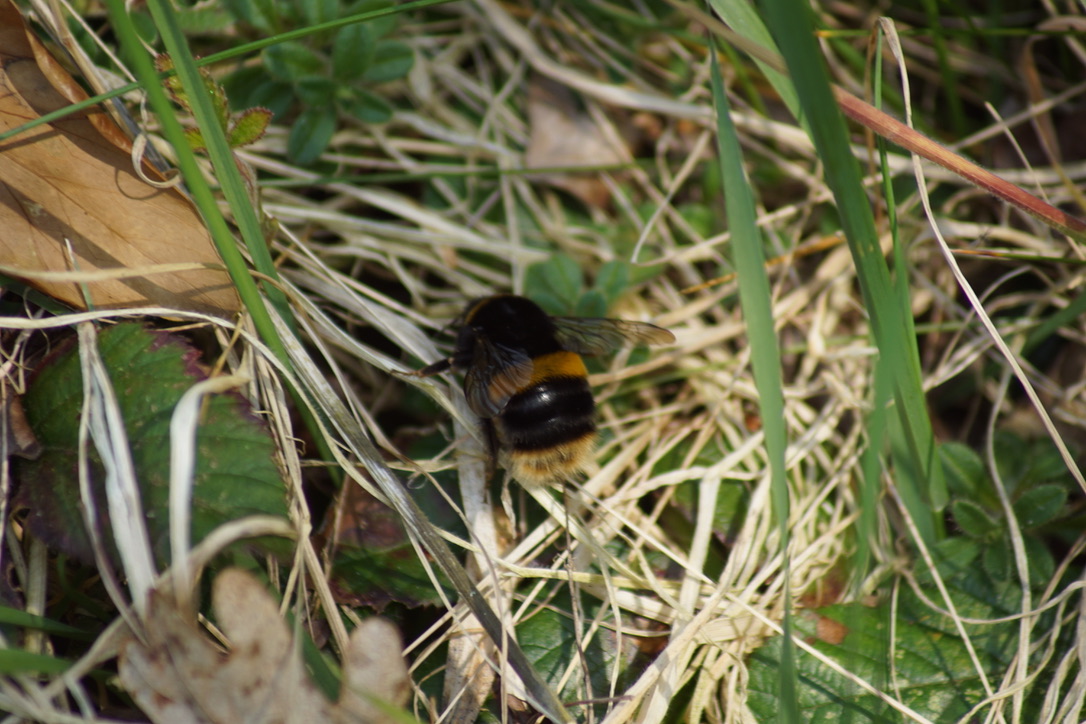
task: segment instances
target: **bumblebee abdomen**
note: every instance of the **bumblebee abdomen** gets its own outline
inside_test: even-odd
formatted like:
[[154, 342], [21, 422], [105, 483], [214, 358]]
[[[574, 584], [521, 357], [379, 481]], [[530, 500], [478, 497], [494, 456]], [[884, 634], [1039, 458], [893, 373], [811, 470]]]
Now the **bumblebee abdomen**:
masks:
[[554, 377], [528, 386], [511, 398], [499, 417], [503, 442], [511, 448], [518, 450], [537, 450], [555, 447], [595, 433], [595, 405], [586, 377]]
[[587, 371], [580, 356], [566, 351], [542, 355], [534, 359], [531, 381], [511, 397], [495, 422], [508, 465], [514, 477], [526, 485], [548, 484], [570, 479], [588, 464], [596, 440], [595, 404], [587, 379]]

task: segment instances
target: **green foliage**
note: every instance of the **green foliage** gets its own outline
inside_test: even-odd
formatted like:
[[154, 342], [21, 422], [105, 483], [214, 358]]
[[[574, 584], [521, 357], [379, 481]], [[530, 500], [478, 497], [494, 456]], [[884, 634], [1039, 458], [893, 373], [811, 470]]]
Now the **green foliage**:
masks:
[[[168, 562], [168, 503], [170, 450], [169, 427], [173, 409], [183, 393], [206, 375], [196, 366], [197, 353], [179, 336], [150, 331], [140, 324], [126, 323], [101, 330], [98, 347], [113, 384], [124, 423], [153, 548], [159, 562]], [[84, 524], [77, 471], [80, 413], [83, 406], [83, 387], [78, 350], [71, 343], [41, 366], [31, 383], [24, 399], [28, 421], [42, 445], [42, 454], [34, 461], [19, 460], [14, 472], [20, 484], [17, 504], [30, 510], [29, 529], [52, 546], [87, 561], [92, 555]], [[191, 509], [193, 542], [197, 542], [221, 524], [251, 514], [287, 516], [285, 495], [278, 468], [274, 462], [275, 448], [264, 424], [253, 415], [246, 402], [237, 395], [217, 395], [209, 398], [197, 437], [197, 469]], [[107, 508], [102, 486], [106, 472], [92, 449], [92, 483], [99, 512]]]
[[[958, 721], [987, 695], [958, 626], [906, 586], [895, 605], [886, 599], [873, 606], [849, 604], [831, 606], [796, 617], [796, 633], [817, 650], [873, 686], [894, 696], [930, 721]], [[996, 579], [972, 563], [981, 546], [965, 537], [942, 540], [935, 548], [938, 570], [961, 617], [990, 620], [1016, 613], [1022, 600], [1016, 582]], [[801, 654], [796, 662], [797, 691], [802, 722], [900, 722], [903, 718], [879, 699], [809, 655]], [[987, 624], [961, 624], [989, 681], [999, 681], [1017, 651], [1018, 622], [1014, 620]], [[760, 721], [769, 721], [775, 711], [781, 642], [779, 637], [752, 655], [749, 705]], [[1044, 686], [1037, 686], [1026, 697], [1027, 715], [1021, 721], [1033, 721], [1044, 696]], [[943, 602], [929, 571], [919, 573], [918, 582], [927, 599]], [[1043, 621], [1036, 630], [1045, 631], [1049, 624]]]
[[[400, 520], [393, 510], [363, 493], [352, 493], [348, 535], [337, 547], [332, 569], [332, 578], [340, 594], [357, 606], [367, 606], [381, 612], [390, 602], [410, 607], [442, 604], [441, 592], [437, 590]], [[441, 504], [439, 496], [418, 495], [417, 498], [433, 521], [444, 528], [463, 534], [453, 513]], [[438, 569], [433, 571], [444, 587], [447, 583]], [[455, 593], [447, 587], [443, 595], [455, 598]]]
[[591, 287], [585, 289], [585, 272], [577, 261], [568, 255], [560, 253], [543, 262], [533, 265], [526, 270], [525, 283], [526, 295], [535, 301], [549, 313], [558, 316], [602, 317], [607, 315], [608, 311], [630, 287], [630, 269], [627, 263], [620, 261], [611, 261], [603, 263], [596, 272], [595, 280]]
[[[372, 86], [404, 78], [413, 66], [414, 54], [408, 45], [387, 37], [395, 27], [395, 15], [387, 15], [376, 19], [272, 45], [262, 52], [262, 66], [242, 68], [225, 80], [231, 99], [239, 105], [267, 105], [281, 122], [291, 119], [287, 147], [289, 158], [302, 166], [314, 163], [327, 147], [343, 115], [368, 123], [385, 123], [394, 113], [390, 104], [372, 92]], [[226, 7], [239, 24], [267, 37], [305, 26], [314, 26], [342, 18], [392, 7], [391, 0], [360, 0], [354, 3], [337, 0], [289, 0], [275, 3], [264, 0], [226, 0]]]
[[[636, 638], [629, 636], [622, 637], [620, 646], [614, 625], [601, 625], [589, 642], [580, 640], [589, 624], [584, 622], [579, 633], [569, 613], [573, 608], [568, 588], [562, 585], [548, 601], [548, 605], [531, 614], [517, 625], [517, 637], [526, 655], [548, 684], [557, 689], [564, 679], [565, 686], [559, 696], [564, 700], [594, 700], [599, 701], [597, 715], [603, 715], [612, 678], [618, 676], [616, 691], [625, 691], [643, 663], [638, 656]], [[584, 596], [581, 602], [585, 621], [591, 621], [600, 614], [600, 602], [595, 598]], [[564, 678], [571, 665], [577, 673], [568, 679]], [[584, 692], [586, 671], [592, 691]], [[586, 715], [577, 714], [577, 721], [587, 721]], [[609, 613], [603, 612], [604, 621], [611, 621]]]
[[1059, 522], [1069, 515], [1068, 499], [1075, 486], [1054, 446], [1047, 439], [1025, 441], [1010, 433], [999, 432], [993, 446], [999, 476], [1014, 515], [1014, 521], [1009, 520], [992, 478], [980, 456], [970, 448], [960, 443], [947, 443], [940, 446], [940, 455], [948, 474], [948, 484], [953, 497], [949, 510], [963, 535], [977, 544], [964, 564], [979, 563], [988, 574], [1000, 580], [1015, 581], [1018, 575], [1008, 532], [1011, 525], [1016, 525], [1022, 535], [1032, 585], [1039, 586], [1048, 583], [1055, 569], [1055, 560], [1046, 542], [1059, 533]]
[[[227, 137], [228, 143], [232, 149], [253, 143], [263, 136], [272, 118], [271, 110], [260, 107], [245, 109], [232, 117], [230, 111], [225, 89], [217, 83], [206, 68], [200, 68], [200, 77], [211, 98], [216, 121]], [[189, 114], [193, 113], [192, 104], [178, 76], [173, 73], [163, 81], [173, 100]], [[186, 136], [193, 151], [206, 151], [207, 147], [202, 131], [198, 128], [186, 129]], [[160, 72], [173, 71], [173, 61], [164, 53], [155, 58], [156, 69]]]

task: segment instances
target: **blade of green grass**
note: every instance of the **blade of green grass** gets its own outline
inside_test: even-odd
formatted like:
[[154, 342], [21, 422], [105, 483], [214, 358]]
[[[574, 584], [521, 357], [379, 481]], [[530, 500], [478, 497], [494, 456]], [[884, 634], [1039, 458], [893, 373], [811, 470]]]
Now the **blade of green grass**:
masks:
[[[709, 5], [727, 25], [737, 37], [729, 38], [729, 42], [742, 40], [739, 49], [750, 53], [747, 43], [755, 45], [774, 54], [779, 54], [769, 31], [751, 4], [745, 0], [709, 0]], [[800, 108], [795, 89], [786, 74], [783, 73], [778, 65], [767, 60], [763, 53], [751, 53], [753, 59], [791, 113], [798, 117]]]
[[711, 48], [711, 76], [714, 104], [717, 110], [717, 140], [727, 217], [732, 240], [730, 247], [738, 281], [740, 301], [750, 346], [753, 373], [759, 396], [759, 403], [771, 480], [771, 500], [779, 528], [783, 561], [785, 613], [780, 686], [781, 721], [799, 721], [795, 685], [794, 651], [791, 637], [790, 606], [788, 543], [789, 497], [785, 463], [787, 440], [784, 419], [783, 377], [761, 232], [757, 225], [754, 198], [742, 164], [742, 153], [725, 92], [715, 49]]
[[879, 364], [886, 364], [888, 377], [893, 380], [895, 412], [890, 418], [891, 451], [898, 488], [926, 543], [932, 544], [942, 536], [942, 523], [938, 511], [945, 505], [947, 494], [923, 393], [918, 350], [907, 303], [902, 303], [900, 287], [895, 286], [879, 243], [870, 204], [862, 185], [858, 164], [851, 151], [847, 132], [815, 40], [809, 6], [794, 0], [763, 0], [761, 7], [788, 65], [818, 155], [824, 164], [826, 180], [833, 193], [857, 271], [861, 290], [879, 355]]
[[35, 673], [42, 674], [60, 674], [72, 667], [72, 661], [55, 657], [49, 655], [30, 652], [12, 648], [0, 649], [0, 674], [11, 675], [29, 676]]
[[45, 617], [30, 614], [20, 610], [6, 606], [0, 606], [0, 624], [17, 626], [25, 628], [39, 630], [53, 635], [82, 640], [94, 640], [94, 635], [87, 631], [61, 623]]
[[[134, 72], [146, 91], [150, 105], [159, 118], [163, 135], [174, 147], [177, 163], [191, 195], [205, 222], [242, 301], [248, 309], [259, 332], [271, 349], [282, 359], [286, 360], [286, 352], [271, 321], [260, 294], [226, 221], [186, 139], [182, 128], [159, 80], [151, 58], [142, 45], [134, 25], [121, 0], [107, 0], [107, 7], [121, 46], [126, 49]], [[213, 143], [212, 160], [223, 184], [230, 183], [233, 194], [242, 187], [242, 203], [231, 204], [254, 259], [258, 253], [253, 247], [263, 247], [266, 258], [267, 252], [254, 211], [244, 194], [240, 174], [234, 165], [224, 134], [215, 121], [210, 99], [194, 65], [175, 57], [175, 65], [188, 93], [210, 149]], [[166, 36], [169, 25], [163, 17], [160, 33]], [[178, 39], [178, 30], [167, 44], [169, 49]], [[281, 303], [285, 308], [285, 300], [278, 290], [269, 290], [278, 294]], [[161, 11], [161, 3], [151, 2], [150, 7]], [[191, 54], [186, 50], [183, 54], [191, 61]], [[233, 175], [234, 181], [229, 183], [225, 177]], [[240, 206], [248, 209], [247, 216]]]
[[[148, 7], [190, 102], [194, 118], [201, 132], [219, 184], [233, 215], [242, 239], [251, 257], [256, 270], [271, 280], [278, 280], [278, 274], [264, 238], [258, 212], [251, 200], [223, 128], [220, 124], [212, 101], [178, 21], [176, 12], [169, 0], [149, 0]], [[291, 312], [282, 291], [273, 284], [264, 284], [264, 293], [286, 319], [291, 319]], [[262, 321], [253, 307], [258, 305], [263, 309], [263, 302], [257, 297], [244, 300], [256, 323]], [[269, 336], [276, 333], [268, 318], [266, 330], [257, 324], [263, 338], [275, 349]], [[234, 235], [230, 234], [216, 241], [220, 249], [234, 246]], [[179, 157], [192, 154], [187, 147], [184, 152], [175, 145], [175, 150]], [[235, 283], [239, 282], [238, 276], [231, 270]], [[187, 173], [185, 183], [193, 183]], [[161, 118], [163, 112], [156, 108]], [[243, 274], [249, 277], [247, 268]]]

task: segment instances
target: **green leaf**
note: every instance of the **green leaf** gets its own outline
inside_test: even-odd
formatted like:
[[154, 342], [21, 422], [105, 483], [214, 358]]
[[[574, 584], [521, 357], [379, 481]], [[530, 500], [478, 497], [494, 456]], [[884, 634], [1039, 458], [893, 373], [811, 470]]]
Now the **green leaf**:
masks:
[[376, 124], [385, 123], [392, 119], [394, 110], [390, 104], [379, 96], [363, 89], [353, 88], [341, 93], [338, 100], [339, 106], [344, 113], [365, 123]]
[[556, 254], [541, 265], [542, 276], [547, 290], [564, 301], [564, 309], [573, 310], [583, 290], [583, 275], [580, 265], [571, 257], [565, 254]]
[[627, 290], [629, 285], [629, 264], [623, 261], [607, 261], [597, 270], [594, 287], [605, 297], [608, 308], [612, 307]]
[[[927, 601], [905, 586], [895, 602], [888, 596], [875, 606], [844, 604], [806, 612], [796, 617], [796, 633], [820, 652], [933, 722], [959, 721], [987, 696], [970, 652], [956, 623], [929, 602], [944, 603], [927, 569], [919, 569], [917, 577]], [[999, 679], [1018, 652], [1018, 621], [991, 622], [1017, 611], [1022, 601], [1016, 580], [998, 579], [975, 562], [983, 547], [974, 541], [958, 538], [941, 541], [934, 550], [948, 594], [961, 618], [984, 620], [985, 624], [961, 624], [972, 645], [978, 666], [990, 680]], [[888, 709], [882, 702], [813, 657], [800, 652], [795, 663], [802, 722], [902, 722], [901, 715]], [[748, 704], [759, 721], [771, 721], [780, 704], [776, 700], [781, 641], [779, 636], [751, 656]], [[1043, 705], [1046, 686], [1041, 683], [1026, 693], [1026, 706], [1021, 721], [1037, 721], [1036, 708]], [[1048, 631], [1054, 616], [1049, 611], [1036, 626], [1039, 631]], [[893, 639], [890, 627], [893, 614]]]
[[984, 547], [981, 557], [981, 562], [985, 573], [995, 580], [1006, 581], [1012, 580], [1015, 575], [1015, 566], [1010, 545], [1004, 540], [991, 541]]
[[[575, 626], [568, 613], [571, 603], [568, 589], [563, 586], [556, 590], [547, 607], [541, 608], [516, 626], [517, 638], [525, 654], [546, 682], [557, 689], [572, 663], [578, 674], [566, 680], [565, 688], [558, 694], [566, 699], [601, 699], [610, 688], [610, 679], [618, 672], [617, 691], [622, 691], [635, 674], [630, 665], [636, 654], [636, 643], [632, 636], [623, 637], [624, 650], [618, 651], [613, 626], [601, 625], [587, 645], [581, 647]], [[584, 599], [582, 603], [586, 620], [590, 620], [597, 615], [599, 604], [595, 599]], [[583, 660], [587, 661], [592, 692], [584, 692]], [[601, 700], [599, 714], [606, 704]], [[611, 620], [610, 615], [605, 615], [604, 620]]]
[[1056, 564], [1054, 558], [1045, 541], [1026, 536], [1023, 541], [1030, 572], [1030, 585], [1036, 589], [1043, 589], [1051, 583], [1055, 574]]
[[300, 165], [308, 165], [317, 160], [327, 147], [337, 127], [337, 120], [334, 107], [308, 109], [299, 115], [292, 127], [288, 138], [287, 151], [291, 160]]
[[185, 136], [192, 150], [197, 152], [206, 150], [206, 143], [202, 134], [198, 128], [190, 128], [185, 130]]
[[956, 442], [947, 442], [939, 446], [939, 455], [946, 472], [948, 485], [955, 495], [974, 497], [988, 493], [990, 486], [990, 477], [980, 455], [969, 446]]
[[997, 431], [994, 444], [996, 464], [1002, 484], [1007, 492], [1012, 495], [1022, 484], [1032, 480], [1031, 470], [1034, 462], [1030, 445], [1019, 436], [1006, 431]]
[[362, 78], [366, 83], [377, 84], [403, 78], [408, 74], [414, 62], [414, 54], [411, 47], [399, 41], [384, 40], [377, 43], [372, 62]]
[[200, 4], [202, 5], [180, 8], [178, 19], [179, 24], [186, 34], [197, 35], [221, 35], [230, 30], [236, 18], [220, 4]]
[[[959, 576], [970, 569], [981, 553], [982, 547], [980, 543], [974, 539], [959, 536], [945, 539], [934, 546], [932, 552], [936, 567], [941, 576], [948, 578]], [[926, 585], [931, 584], [932, 576], [930, 570], [923, 568], [916, 573], [919, 580]]]
[[957, 500], [952, 503], [951, 510], [956, 522], [967, 535], [978, 540], [984, 541], [999, 535], [1004, 530], [1000, 522], [994, 519], [980, 506], [969, 500]]
[[234, 110], [240, 110], [257, 105], [252, 99], [255, 89], [261, 85], [276, 82], [271, 80], [263, 67], [252, 66], [241, 68], [225, 77], [222, 82], [231, 106]]
[[303, 19], [306, 25], [317, 25], [326, 22], [332, 21], [340, 17], [341, 7], [339, 0], [300, 0], [299, 4]]
[[238, 20], [247, 24], [267, 35], [273, 34], [275, 30], [274, 14], [269, 13], [265, 3], [257, 2], [253, 0], [223, 0], [223, 4], [231, 15]]
[[1045, 436], [1031, 442], [1029, 456], [1031, 460], [1029, 482], [1036, 483], [1051, 481], [1070, 481], [1070, 476], [1066, 464], [1052, 440]]
[[325, 61], [312, 50], [296, 41], [288, 41], [266, 48], [263, 52], [264, 64], [268, 74], [277, 80], [285, 82], [294, 83], [304, 77], [324, 74], [326, 70]]
[[574, 316], [585, 317], [602, 317], [606, 316], [608, 309], [608, 304], [606, 298], [597, 290], [593, 289], [587, 291], [578, 299], [576, 307], [574, 309]]
[[228, 135], [228, 140], [231, 148], [238, 148], [253, 143], [258, 140], [264, 135], [273, 115], [272, 110], [265, 108], [250, 108], [236, 117]]
[[337, 83], [330, 78], [310, 76], [299, 80], [295, 85], [295, 91], [298, 99], [307, 107], [324, 110], [334, 105], [339, 87]]
[[332, 57], [333, 75], [336, 80], [345, 83], [352, 83], [362, 78], [372, 64], [377, 45], [367, 24], [355, 24], [340, 29], [336, 35], [333, 45]]
[[[834, 606], [796, 618], [796, 632], [822, 653], [840, 663], [867, 682], [887, 692], [932, 721], [948, 722], [961, 720], [986, 695], [963, 640], [952, 632], [934, 631], [925, 624], [926, 613], [910, 598], [896, 624], [893, 652], [894, 670], [891, 684], [888, 605], [872, 608], [857, 604]], [[899, 722], [902, 718], [881, 701], [809, 655], [799, 655], [796, 665], [798, 704], [802, 722], [813, 724], [832, 722]], [[758, 721], [773, 721], [779, 705], [777, 700], [781, 639], [777, 638], [751, 656], [748, 704]], [[989, 676], [1000, 676], [1009, 652], [996, 649], [1002, 656], [993, 656], [990, 650], [981, 651], [983, 667]]]
[[293, 88], [289, 85], [271, 80], [266, 81], [253, 87], [249, 96], [250, 102], [249, 107], [265, 107], [270, 110], [275, 118], [280, 118], [288, 112], [295, 104]]
[[1024, 530], [1037, 528], [1049, 522], [1059, 514], [1067, 503], [1068, 495], [1066, 488], [1060, 485], [1051, 483], [1038, 486], [1027, 491], [1012, 504], [1019, 526]]
[[[147, 330], [141, 323], [124, 323], [100, 331], [99, 349], [113, 385], [124, 421], [154, 551], [160, 562], [169, 561], [167, 515], [170, 446], [169, 427], [172, 411], [183, 392], [206, 376], [196, 364], [197, 353], [179, 336]], [[42, 445], [42, 455], [35, 461], [18, 461], [15, 471], [20, 481], [20, 504], [30, 509], [30, 530], [52, 546], [85, 560], [90, 560], [90, 546], [84, 528], [77, 474], [78, 432], [83, 393], [78, 351], [71, 341], [38, 369], [24, 399], [28, 421]], [[250, 514], [287, 516], [284, 488], [274, 461], [275, 449], [266, 428], [240, 396], [226, 394], [209, 397], [197, 439], [198, 462], [191, 509], [193, 542], [197, 542], [221, 524]], [[95, 483], [99, 511], [105, 511], [102, 468], [95, 457], [91, 480]]]
[[147, 13], [136, 10], [131, 13], [132, 20], [137, 32], [142, 40], [150, 46], [154, 46], [158, 44], [159, 39], [157, 29], [152, 18]]
[[[344, 16], [355, 15], [377, 11], [392, 7], [393, 3], [389, 0], [362, 0], [349, 6], [344, 12]], [[399, 20], [395, 14], [391, 14], [366, 22], [375, 40], [384, 37], [390, 33]]]
[[[338, 551], [333, 565], [332, 576], [341, 595], [350, 600], [352, 606], [367, 606], [379, 611], [392, 601], [409, 607], [424, 605], [438, 606], [443, 601], [409, 541], [404, 535], [399, 542], [380, 546], [344, 546]], [[395, 525], [397, 531], [402, 531], [398, 519], [390, 524]], [[446, 589], [445, 596], [454, 596], [452, 589]], [[391, 512], [389, 518], [396, 518]]]

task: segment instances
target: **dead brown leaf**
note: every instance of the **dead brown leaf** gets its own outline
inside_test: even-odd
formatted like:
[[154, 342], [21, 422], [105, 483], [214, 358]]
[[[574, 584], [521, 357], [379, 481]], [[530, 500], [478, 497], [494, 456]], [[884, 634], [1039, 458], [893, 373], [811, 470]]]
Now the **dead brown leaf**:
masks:
[[[21, 270], [30, 285], [77, 308], [86, 307], [82, 286], [74, 281], [45, 278], [39, 273], [130, 269], [136, 276], [86, 282], [92, 304], [99, 308], [158, 305], [225, 315], [239, 310], [238, 298], [199, 215], [186, 198], [174, 189], [158, 189], [142, 181], [133, 170], [128, 139], [105, 114], [97, 111], [74, 114], [0, 143], [0, 266], [16, 277]], [[17, 8], [8, 0], [0, 0], [0, 132], [9, 130], [86, 97], [78, 85], [29, 32]], [[186, 271], [152, 274], [142, 271], [159, 264], [191, 264]], [[71, 245], [73, 260], [65, 249], [66, 243]]]
[[[530, 138], [524, 162], [526, 168], [597, 166], [613, 165], [627, 160], [625, 151], [615, 145], [584, 110], [578, 107], [575, 97], [569, 89], [549, 79], [540, 76], [532, 79], [529, 85], [528, 110], [530, 126]], [[547, 183], [566, 191], [590, 206], [599, 208], [608, 205], [612, 192], [598, 174], [574, 173], [549, 173], [533, 175], [533, 179]]]
[[278, 611], [275, 601], [252, 574], [235, 568], [221, 572], [213, 584], [212, 599], [218, 623], [231, 641], [230, 653], [224, 655], [167, 597], [155, 593], [148, 608], [143, 641], [133, 639], [122, 647], [119, 669], [121, 683], [153, 722], [175, 724], [302, 724], [308, 722], [331, 722], [335, 724], [391, 724], [396, 720], [384, 711], [405, 704], [410, 692], [410, 681], [398, 632], [392, 624], [381, 619], [369, 619], [352, 632], [344, 659], [344, 690], [335, 704], [318, 691], [305, 671], [297, 641]]

